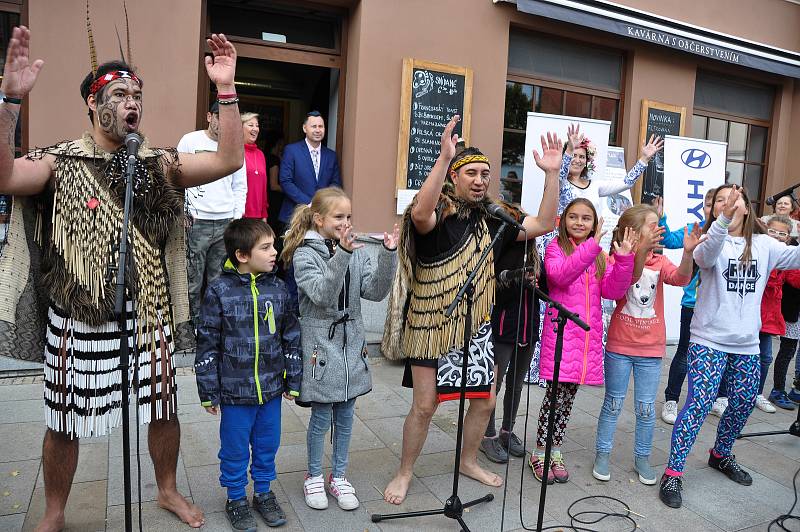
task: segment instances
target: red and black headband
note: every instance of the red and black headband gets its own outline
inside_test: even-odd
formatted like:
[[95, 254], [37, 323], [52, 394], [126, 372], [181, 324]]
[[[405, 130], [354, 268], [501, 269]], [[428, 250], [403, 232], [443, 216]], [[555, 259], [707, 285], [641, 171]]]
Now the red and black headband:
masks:
[[101, 75], [93, 81], [90, 87], [89, 92], [90, 95], [94, 95], [106, 85], [111, 82], [118, 79], [130, 79], [138, 83], [141, 87], [142, 83], [135, 73], [123, 70], [116, 70]]

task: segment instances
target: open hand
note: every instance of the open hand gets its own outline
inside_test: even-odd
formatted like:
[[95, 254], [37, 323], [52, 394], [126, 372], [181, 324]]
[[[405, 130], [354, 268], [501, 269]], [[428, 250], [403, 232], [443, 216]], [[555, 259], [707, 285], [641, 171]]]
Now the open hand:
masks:
[[614, 241], [613, 244], [615, 254], [622, 256], [629, 255], [632, 253], [636, 245], [636, 232], [629, 227], [625, 227], [623, 238], [621, 242]]
[[659, 196], [656, 196], [652, 199], [651, 204], [657, 211], [659, 218], [662, 218], [664, 215], [663, 201], [663, 197]]
[[390, 234], [385, 232], [384, 235], [383, 243], [386, 248], [390, 250], [396, 250], [399, 240], [399, 228], [398, 224], [394, 224], [392, 233]]
[[213, 55], [205, 57], [205, 64], [208, 76], [213, 83], [218, 87], [227, 87], [234, 88], [234, 81], [237, 55], [236, 50], [232, 43], [228, 40], [224, 34], [212, 34], [207, 43]]
[[460, 115], [454, 115], [450, 120], [446, 126], [441, 137], [441, 146], [440, 157], [445, 159], [449, 162], [456, 154], [456, 145], [458, 141], [458, 135], [453, 133], [455, 127], [460, 120]]
[[662, 149], [664, 144], [664, 140], [660, 137], [656, 135], [651, 135], [649, 140], [642, 148], [642, 158], [648, 161], [660, 150]]
[[351, 252], [357, 249], [364, 247], [364, 244], [355, 242], [357, 236], [356, 233], [352, 232], [352, 226], [348, 226], [343, 235], [339, 243], [340, 246], [346, 251]]
[[699, 224], [695, 223], [693, 226], [691, 231], [688, 230], [688, 226], [684, 228], [684, 254], [691, 254], [697, 246], [701, 242], [705, 239], [705, 235], [702, 234]]
[[553, 171], [558, 172], [561, 166], [562, 158], [562, 151], [563, 143], [558, 137], [556, 133], [548, 132], [546, 138], [542, 134], [541, 139], [542, 152], [541, 157], [535, 148], [533, 152], [534, 159], [537, 166], [547, 173], [549, 171]]
[[43, 60], [37, 60], [31, 63], [29, 58], [30, 30], [24, 26], [14, 28], [9, 42], [0, 90], [4, 95], [14, 98], [23, 98], [31, 91], [44, 64]]
[[604, 220], [603, 217], [599, 217], [595, 231], [594, 237], [595, 241], [599, 244], [603, 237], [606, 233], [606, 231], [603, 231]]
[[647, 253], [655, 250], [664, 248], [662, 242], [665, 231], [665, 227], [658, 226], [654, 228], [643, 232], [638, 241], [637, 248], [637, 252]]
[[568, 135], [567, 152], [572, 155], [574, 148], [575, 148], [581, 145], [584, 140], [584, 134], [580, 130], [580, 124], [570, 124], [567, 131]]

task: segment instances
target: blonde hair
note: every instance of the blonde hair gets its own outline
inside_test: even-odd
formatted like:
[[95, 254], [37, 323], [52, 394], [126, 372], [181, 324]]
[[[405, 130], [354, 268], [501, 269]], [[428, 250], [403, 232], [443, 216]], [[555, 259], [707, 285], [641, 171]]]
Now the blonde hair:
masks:
[[331, 211], [335, 203], [343, 199], [351, 201], [345, 192], [339, 187], [329, 187], [318, 190], [313, 196], [311, 205], [301, 204], [296, 206], [288, 228], [284, 236], [284, 245], [281, 258], [286, 266], [290, 265], [295, 251], [302, 245], [306, 233], [314, 227], [314, 214], [325, 216]]
[[618, 221], [617, 225], [612, 234], [612, 242], [616, 242], [621, 244], [624, 237], [625, 229], [629, 228], [633, 231], [640, 233], [645, 223], [646, 219], [649, 214], [654, 214], [658, 219], [658, 211], [652, 206], [645, 204], [637, 204], [626, 209], [620, 217]]
[[259, 114], [258, 113], [250, 112], [243, 112], [245, 113], [241, 113], [241, 120], [242, 124], [243, 124], [250, 120], [254, 118], [258, 119], [259, 118]]
[[[577, 198], [570, 202], [564, 210], [559, 220], [557, 242], [567, 256], [571, 255], [575, 249], [575, 246], [567, 231], [566, 224], [567, 213], [576, 205], [579, 204], [589, 207], [594, 217], [593, 227], [587, 238], [593, 238], [597, 229], [598, 219], [596, 210], [592, 202], [584, 198]], [[597, 256], [595, 260], [596, 278], [602, 280], [606, 267], [605, 253], [602, 250]]]

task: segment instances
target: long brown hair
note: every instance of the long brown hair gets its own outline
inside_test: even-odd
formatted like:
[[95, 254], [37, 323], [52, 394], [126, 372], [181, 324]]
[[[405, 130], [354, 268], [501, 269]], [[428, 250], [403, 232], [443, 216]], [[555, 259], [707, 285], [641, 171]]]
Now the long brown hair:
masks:
[[[626, 209], [620, 217], [617, 224], [612, 234], [612, 242], [616, 242], [621, 243], [624, 236], [625, 229], [628, 228], [640, 234], [646, 221], [648, 214], [655, 214], [658, 219], [658, 211], [652, 206], [645, 204], [637, 204]], [[613, 254], [613, 245], [611, 252]]]
[[[754, 211], [745, 187], [740, 187], [739, 189], [747, 208], [747, 212], [742, 223], [742, 235], [745, 239], [745, 246], [741, 256], [739, 258], [742, 268], [746, 267], [752, 258], [752, 238], [753, 234], [765, 234], [762, 224], [756, 222], [757, 218]], [[711, 225], [717, 218], [714, 212], [714, 207], [718, 196], [721, 190], [725, 189], [732, 188], [734, 184], [725, 184], [715, 189], [712, 203], [711, 210], [703, 228], [703, 233], [707, 233]]]
[[[566, 224], [567, 215], [573, 206], [580, 204], [587, 206], [593, 214], [594, 220], [592, 229], [587, 238], [593, 238], [597, 229], [598, 217], [596, 210], [592, 202], [585, 198], [577, 198], [570, 202], [564, 210], [559, 220], [557, 242], [566, 255], [571, 255], [575, 249], [575, 246], [567, 231]], [[606, 267], [605, 253], [601, 251], [595, 259], [596, 279], [602, 280]]]
[[287, 266], [291, 263], [295, 251], [302, 244], [307, 232], [315, 227], [313, 219], [315, 213], [324, 216], [330, 212], [336, 202], [342, 199], [350, 200], [344, 191], [337, 187], [328, 187], [319, 190], [314, 194], [311, 205], [301, 204], [296, 207], [287, 230], [284, 236], [284, 245], [281, 258]]

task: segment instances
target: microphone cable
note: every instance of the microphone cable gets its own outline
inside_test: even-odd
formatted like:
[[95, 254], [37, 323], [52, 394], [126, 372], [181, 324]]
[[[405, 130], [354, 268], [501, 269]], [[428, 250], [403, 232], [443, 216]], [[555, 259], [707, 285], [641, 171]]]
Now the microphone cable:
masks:
[[[629, 532], [636, 532], [638, 526], [632, 515], [640, 515], [632, 512], [627, 503], [617, 498], [603, 495], [592, 495], [577, 499], [571, 503], [567, 510], [567, 514], [570, 520], [570, 525], [554, 525], [543, 527], [541, 531], [548, 530], [568, 529], [584, 532], [601, 532], [597, 529], [585, 527], [579, 525], [593, 525], [609, 518], [618, 518], [630, 522], [632, 527]], [[519, 504], [518, 510], [520, 523], [523, 529], [529, 531], [537, 531], [537, 528], [526, 525], [523, 512], [524, 477], [528, 458], [527, 441], [530, 406], [530, 390], [533, 383], [529, 383], [526, 392], [526, 404], [524, 428], [522, 441], [525, 454], [520, 471]], [[520, 320], [522, 316], [523, 298], [525, 283], [520, 282], [516, 331], [513, 355], [506, 370], [506, 393], [512, 393], [512, 407], [513, 399], [516, 389], [516, 380], [512, 377], [509, 381], [508, 374], [512, 366], [515, 371], [519, 371], [518, 365], [520, 326]], [[576, 511], [575, 507], [581, 503], [595, 501], [604, 500], [619, 504], [623, 508], [619, 511], [608, 511], [592, 510]], [[504, 531], [505, 513], [508, 490], [508, 481], [511, 459], [510, 452], [505, 465], [504, 477], [503, 498], [501, 512], [500, 531]], [[529, 241], [526, 237], [524, 244], [523, 268], [527, 267]], [[793, 515], [780, 516], [776, 521], [782, 518], [791, 519], [799, 519]], [[549, 309], [543, 313], [543, 320], [547, 320]], [[544, 256], [540, 260], [540, 268], [544, 269]], [[797, 503], [797, 489], [795, 484], [795, 504]], [[538, 287], [538, 279], [542, 273], [541, 269], [535, 283]], [[542, 322], [542, 332], [547, 324]], [[533, 320], [534, 312], [529, 319]], [[529, 347], [533, 349], [533, 341]], [[790, 515], [795, 506], [793, 504]], [[523, 230], [527, 237], [527, 231]]]

